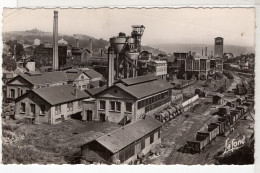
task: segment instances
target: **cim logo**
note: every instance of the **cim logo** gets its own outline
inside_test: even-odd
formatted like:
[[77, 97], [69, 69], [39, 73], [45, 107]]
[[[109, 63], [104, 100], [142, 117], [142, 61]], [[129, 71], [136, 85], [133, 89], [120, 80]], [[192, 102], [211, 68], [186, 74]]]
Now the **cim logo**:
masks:
[[229, 137], [226, 141], [225, 144], [225, 149], [223, 154], [226, 154], [232, 152], [237, 149], [242, 148], [240, 147], [244, 146], [245, 142], [245, 137], [244, 135], [242, 139], [232, 139], [232, 141]]

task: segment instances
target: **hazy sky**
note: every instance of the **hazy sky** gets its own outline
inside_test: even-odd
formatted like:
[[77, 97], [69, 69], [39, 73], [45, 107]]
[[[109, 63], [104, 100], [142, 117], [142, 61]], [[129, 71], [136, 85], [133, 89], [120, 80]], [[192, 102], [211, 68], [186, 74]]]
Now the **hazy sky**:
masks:
[[[123, 32], [130, 36], [132, 25], [144, 25], [146, 28], [142, 40], [142, 44], [146, 45], [151, 44], [187, 43], [194, 44], [213, 44], [213, 39], [219, 36], [224, 38], [224, 44], [229, 44], [245, 46], [254, 46], [255, 13], [253, 8], [224, 8], [205, 9], [201, 8], [197, 9], [188, 8], [174, 9], [164, 8], [166, 9], [106, 9], [57, 9], [59, 13], [59, 33], [72, 35], [75, 34], [84, 34], [98, 38], [103, 38], [107, 40], [111, 37], [118, 35], [119, 32]], [[21, 31], [28, 30], [35, 28], [48, 32], [52, 32], [53, 22], [53, 13], [54, 9], [4, 9], [3, 16], [3, 31]]]

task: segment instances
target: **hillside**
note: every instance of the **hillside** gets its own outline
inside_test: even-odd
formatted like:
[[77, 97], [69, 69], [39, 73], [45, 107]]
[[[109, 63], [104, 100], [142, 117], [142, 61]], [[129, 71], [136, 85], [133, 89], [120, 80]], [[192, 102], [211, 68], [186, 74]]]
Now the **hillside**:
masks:
[[[33, 29], [35, 30], [27, 31], [19, 31], [7, 32], [3, 33], [3, 41], [7, 41], [11, 39], [16, 40], [20, 42], [26, 42], [29, 44], [33, 44], [34, 39], [39, 39], [43, 43], [52, 43], [52, 38], [53, 40], [52, 33], [50, 32], [45, 32], [37, 30]], [[87, 47], [88, 45], [88, 40], [92, 38], [93, 44], [93, 49], [103, 48], [103, 49], [109, 45], [109, 42], [106, 40], [93, 38], [93, 37], [81, 34], [71, 35], [59, 34], [58, 39], [64, 38], [63, 39], [65, 40], [70, 44], [75, 46], [76, 42], [75, 41], [75, 37], [79, 39], [80, 41], [80, 46], [83, 47]], [[150, 52], [155, 55], [166, 52], [164, 52], [158, 49], [150, 47], [151, 46], [142, 46], [142, 50], [145, 50]]]
[[[7, 41], [11, 39], [18, 40], [16, 41], [22, 42], [26, 42], [30, 44], [33, 44], [34, 39], [38, 39], [41, 40], [42, 43], [52, 43], [52, 41], [53, 37], [51, 32], [37, 32], [19, 31], [15, 31], [11, 32], [7, 32], [3, 33], [3, 41]], [[78, 35], [75, 37], [79, 38], [80, 46], [83, 47], [87, 47], [88, 45], [88, 40], [91, 39], [92, 39], [93, 43], [93, 49], [104, 48], [109, 44], [108, 41], [102, 39], [98, 39], [85, 35]], [[75, 46], [76, 43], [75, 40], [74, 36], [62, 34], [59, 34], [58, 39], [59, 40], [62, 38], [68, 42], [70, 44]]]
[[[203, 48], [205, 52], [205, 47], [209, 48], [208, 49], [208, 54], [211, 54], [211, 51], [215, 52], [214, 51], [214, 45], [198, 44], [155, 44], [153, 45], [149, 45], [152, 47], [157, 48], [168, 53], [179, 52], [186, 52], [190, 51], [199, 53], [200, 55], [202, 52], [202, 50]], [[224, 45], [224, 53], [233, 53], [235, 57], [236, 56], [242, 54], [253, 53], [255, 52], [253, 47], [247, 47], [232, 45]]]

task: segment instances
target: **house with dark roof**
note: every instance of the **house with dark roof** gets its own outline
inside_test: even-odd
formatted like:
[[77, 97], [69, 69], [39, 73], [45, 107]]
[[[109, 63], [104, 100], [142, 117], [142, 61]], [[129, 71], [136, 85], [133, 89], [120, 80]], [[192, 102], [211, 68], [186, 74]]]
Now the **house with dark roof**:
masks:
[[13, 101], [16, 98], [24, 94], [28, 91], [32, 89], [36, 89], [39, 88], [56, 86], [60, 85], [73, 84], [77, 86], [80, 90], [83, 90], [91, 88], [96, 88], [100, 86], [103, 86], [103, 76], [94, 70], [92, 69], [85, 70], [75, 69], [70, 69], [66, 71], [60, 71], [46, 72], [42, 73], [34, 71], [25, 74], [21, 74], [15, 77], [7, 82], [6, 95], [6, 96], [9, 101]]
[[59, 85], [61, 86], [47, 87], [43, 88], [33, 89], [19, 97], [15, 99], [15, 115], [24, 118], [28, 118], [32, 120], [36, 123], [43, 124], [41, 123], [52, 124], [56, 124], [63, 121], [71, 118], [71, 116], [80, 116], [82, 111], [82, 100], [89, 98], [88, 94], [78, 89], [72, 85]]
[[[105, 88], [100, 91], [94, 91], [93, 94], [96, 99], [96, 112], [91, 119], [94, 121], [99, 121], [103, 122], [106, 121], [113, 122], [124, 125], [128, 123], [136, 121], [144, 115], [144, 114], [151, 115], [170, 104], [172, 95], [172, 90], [173, 86], [169, 83], [164, 80], [159, 79], [153, 75], [149, 75], [147, 76], [143, 76], [132, 78], [122, 79], [110, 87]], [[84, 108], [82, 112], [86, 111]]]
[[82, 155], [82, 159], [90, 163], [100, 162], [104, 164], [132, 164], [137, 161], [141, 162], [145, 155], [156, 148], [161, 142], [160, 129], [163, 124], [152, 117], [147, 116], [137, 121], [124, 126], [116, 130], [102, 136], [81, 146]]
[[68, 83], [67, 77], [65, 72], [61, 71], [55, 71], [55, 72], [35, 73], [20, 74], [9, 81], [7, 83], [7, 91], [6, 95], [8, 100], [13, 100], [18, 97], [24, 94], [28, 91], [32, 89], [36, 89], [38, 88], [56, 86], [60, 85], [64, 85]]
[[76, 47], [72, 47], [71, 51], [73, 62], [73, 64], [78, 64], [82, 63], [87, 62], [90, 60], [91, 55], [91, 51], [89, 49], [85, 48]]

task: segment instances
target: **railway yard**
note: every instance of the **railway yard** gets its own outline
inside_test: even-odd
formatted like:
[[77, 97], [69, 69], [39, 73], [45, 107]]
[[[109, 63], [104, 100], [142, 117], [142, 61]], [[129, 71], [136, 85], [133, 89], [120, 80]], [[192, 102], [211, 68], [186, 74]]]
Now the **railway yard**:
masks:
[[[227, 139], [236, 139], [244, 135], [248, 140], [254, 133], [254, 113], [253, 109], [245, 114], [243, 115], [247, 117], [247, 119], [241, 118], [234, 123], [233, 131], [226, 135], [219, 135], [208, 144], [198, 153], [192, 153], [186, 152], [184, 148], [188, 141], [192, 140], [196, 136], [197, 132], [202, 130], [206, 128], [215, 118], [214, 113], [219, 109], [212, 105], [212, 97], [209, 93], [208, 96], [204, 98], [199, 98], [197, 104], [192, 107], [189, 111], [183, 113], [174, 119], [165, 123], [162, 128], [162, 142], [159, 148], [160, 154], [149, 156], [145, 163], [148, 164], [165, 164], [169, 165], [176, 164], [192, 165], [197, 164], [217, 164], [216, 157], [222, 154], [225, 148], [225, 143]], [[244, 78], [236, 75], [235, 74], [233, 79], [223, 79], [221, 82], [225, 81], [226, 85], [226, 92], [228, 92], [234, 88], [244, 80]], [[208, 86], [204, 91], [215, 93], [216, 89], [217, 89], [216, 84], [220, 81], [212, 81], [210, 86]], [[184, 88], [182, 92], [193, 92], [194, 89], [200, 87], [202, 81], [198, 81], [191, 87]], [[223, 93], [227, 95], [227, 93]]]

